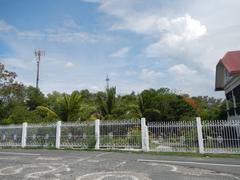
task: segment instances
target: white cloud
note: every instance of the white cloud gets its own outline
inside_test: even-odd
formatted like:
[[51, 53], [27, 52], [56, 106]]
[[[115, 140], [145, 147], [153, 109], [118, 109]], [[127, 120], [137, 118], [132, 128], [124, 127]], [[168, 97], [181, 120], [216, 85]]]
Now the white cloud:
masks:
[[72, 62], [68, 62], [63, 66], [66, 68], [71, 68], [75, 66]]
[[16, 34], [21, 38], [26, 39], [30, 39], [34, 40], [38, 39], [39, 40], [44, 38], [44, 34], [40, 33], [41, 32], [31, 31], [17, 31]]
[[186, 14], [186, 15], [174, 18], [171, 18], [154, 15], [147, 15], [143, 17], [138, 17], [126, 16], [123, 22], [112, 25], [112, 29], [127, 29], [133, 31], [137, 33], [148, 34], [146, 35], [156, 36], [156, 34], [163, 35], [163, 39], [165, 39], [165, 40], [170, 46], [172, 42], [175, 43], [184, 40], [188, 41], [196, 39], [200, 37], [205, 34], [206, 34], [207, 30], [205, 25], [202, 25], [200, 21], [193, 18], [188, 14]]
[[102, 1], [100, 0], [81, 0], [84, 2], [93, 3], [98, 3]]
[[8, 24], [3, 20], [0, 20], [0, 32], [8, 32], [14, 30], [16, 29], [12, 26]]
[[100, 10], [108, 14], [117, 18], [117, 22], [115, 20], [111, 27], [112, 30], [126, 30], [141, 34], [151, 39], [151, 43], [146, 46], [144, 52], [147, 57], [156, 58], [169, 57], [172, 59], [180, 58], [195, 62], [192, 63], [200, 64], [204, 64], [205, 67], [209, 67], [208, 62], [204, 61], [197, 60], [193, 60], [194, 56], [199, 56], [199, 54], [207, 51], [208, 46], [205, 46], [199, 43], [207, 35], [207, 25], [202, 22], [199, 18], [192, 17], [190, 13], [170, 14], [166, 13], [163, 5], [164, 3], [152, 0], [148, 3], [141, 1], [134, 0], [130, 1], [124, 0], [120, 3], [116, 0], [102, 0], [99, 6]]
[[26, 70], [32, 67], [33, 62], [29, 62], [29, 60], [13, 57], [7, 57], [5, 58], [0, 58], [0, 61], [4, 63], [4, 64], [13, 68], [17, 68]]
[[124, 73], [128, 76], [133, 76], [137, 74], [138, 73], [134, 70], [128, 70]]
[[102, 89], [98, 86], [94, 85], [89, 87], [90, 91], [95, 92], [97, 92]]
[[8, 24], [4, 21], [0, 19], [0, 32], [7, 33], [12, 32], [14, 36], [15, 36], [22, 39], [31, 40], [46, 40], [51, 42], [62, 43], [86, 42], [88, 43], [103, 42], [111, 41], [113, 39], [110, 37], [102, 34], [102, 35], [86, 32], [81, 31], [79, 28], [80, 26], [72, 19], [68, 19], [63, 21], [63, 27], [44, 29], [40, 31], [30, 30], [24, 30], [24, 31], [17, 28]]
[[167, 70], [171, 73], [175, 74], [177, 78], [178, 77], [183, 77], [187, 76], [191, 77], [197, 73], [197, 71], [189, 68], [189, 67], [183, 64], [177, 64], [172, 66]]
[[152, 70], [145, 68], [141, 70], [140, 79], [144, 80], [145, 81], [153, 81], [160, 78], [164, 76], [164, 75], [163, 73]]
[[67, 28], [71, 28], [75, 29], [76, 28], [80, 28], [80, 26], [75, 20], [71, 18], [68, 18], [64, 20], [63, 25], [63, 26]]
[[161, 34], [161, 38], [156, 42], [148, 46], [145, 51], [148, 57], [161, 57], [165, 55], [175, 57], [173, 56], [178, 56], [183, 58], [190, 53], [194, 53], [197, 50], [202, 50], [202, 47], [199, 48], [197, 43], [198, 43], [198, 39], [202, 37], [204, 35], [206, 35], [207, 31], [206, 26], [201, 24], [200, 21], [194, 19], [190, 16], [188, 15], [184, 15], [186, 16], [176, 18], [174, 19], [162, 19], [160, 22], [159, 26], [161, 30], [160, 32]]
[[126, 56], [130, 49], [129, 47], [126, 47], [122, 48], [111, 54], [110, 57], [119, 58]]
[[173, 53], [172, 49], [180, 48], [183, 52], [188, 50], [190, 44], [207, 34], [207, 29], [206, 25], [204, 25], [198, 20], [193, 18], [188, 14], [173, 18], [164, 17], [155, 15], [146, 15], [145, 17], [141, 17], [141, 15], [135, 17], [133, 16], [124, 16], [124, 21], [113, 25], [111, 29], [120, 29], [129, 30], [138, 33], [146, 35], [155, 38], [155, 42], [147, 46], [146, 51], [145, 51], [148, 57], [160, 57], [164, 54], [170, 54], [167, 52]]
[[63, 32], [59, 31], [55, 31], [57, 32], [49, 33], [47, 38], [48, 38], [49, 41], [62, 43], [77, 42], [75, 41], [84, 42], [94, 42], [97, 40], [89, 34], [88, 33], [80, 32], [73, 32], [61, 31]]
[[23, 38], [26, 39], [42, 39], [44, 35], [42, 33], [34, 31], [22, 31], [13, 26], [9, 24], [3, 20], [0, 20], [0, 32], [6, 33], [10, 33], [11, 32], [17, 35], [17, 37]]

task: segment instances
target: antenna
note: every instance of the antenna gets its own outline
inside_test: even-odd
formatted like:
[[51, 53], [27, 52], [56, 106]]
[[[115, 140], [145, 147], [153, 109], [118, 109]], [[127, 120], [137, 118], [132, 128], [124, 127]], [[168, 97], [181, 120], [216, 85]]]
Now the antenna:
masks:
[[107, 87], [105, 88], [109, 89], [109, 82], [110, 80], [107, 74], [106, 81]]
[[38, 49], [37, 51], [35, 48], [34, 52], [37, 64], [37, 71], [36, 84], [36, 88], [38, 88], [39, 80], [39, 69], [41, 58], [41, 56], [45, 56], [45, 51]]

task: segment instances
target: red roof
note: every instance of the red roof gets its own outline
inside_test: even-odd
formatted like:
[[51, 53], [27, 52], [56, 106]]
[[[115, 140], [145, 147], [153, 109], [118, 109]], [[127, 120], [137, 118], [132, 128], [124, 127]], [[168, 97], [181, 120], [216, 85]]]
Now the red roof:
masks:
[[240, 74], [240, 51], [231, 51], [227, 52], [221, 60], [221, 62], [222, 62], [224, 66], [231, 75], [238, 74]]

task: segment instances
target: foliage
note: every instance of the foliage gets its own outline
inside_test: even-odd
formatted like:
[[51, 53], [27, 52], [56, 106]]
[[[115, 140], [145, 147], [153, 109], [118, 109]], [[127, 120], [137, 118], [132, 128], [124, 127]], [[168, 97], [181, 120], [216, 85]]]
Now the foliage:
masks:
[[81, 101], [81, 97], [79, 93], [80, 92], [75, 91], [70, 95], [64, 94], [63, 97], [63, 109], [62, 120], [65, 121], [77, 121], [79, 117], [79, 113]]
[[6, 70], [4, 65], [0, 63], [0, 124], [22, 123], [23, 121], [35, 123], [46, 122], [53, 122], [58, 120], [67, 121], [82, 121], [100, 119], [107, 119], [111, 120], [120, 119], [136, 119], [144, 117], [149, 121], [171, 121], [192, 120], [194, 117], [199, 116], [204, 120], [217, 119], [226, 119], [226, 103], [221, 99], [217, 99], [213, 97], [204, 96], [192, 97], [188, 95], [179, 95], [167, 88], [153, 89], [144, 90], [137, 95], [133, 92], [129, 94], [119, 95], [116, 94], [116, 87], [107, 88], [105, 92], [90, 93], [88, 90], [74, 91], [70, 94], [62, 93], [55, 91], [45, 96], [40, 89], [30, 86], [28, 87], [16, 81], [17, 73]]
[[106, 89], [106, 93], [102, 95], [99, 94], [97, 97], [98, 108], [101, 115], [104, 119], [111, 119], [113, 110], [115, 108], [116, 100], [116, 88], [114, 87], [110, 88], [108, 88]]
[[40, 90], [40, 89], [32, 87], [31, 85], [30, 87], [26, 88], [27, 99], [26, 102], [29, 108], [29, 110], [35, 110], [37, 106], [44, 105], [46, 101], [44, 95]]

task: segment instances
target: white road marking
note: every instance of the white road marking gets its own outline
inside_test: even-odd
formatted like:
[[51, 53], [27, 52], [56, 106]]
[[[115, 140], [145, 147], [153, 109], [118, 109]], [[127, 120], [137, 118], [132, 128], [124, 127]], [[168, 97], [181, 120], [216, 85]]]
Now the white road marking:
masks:
[[[23, 167], [19, 168], [16, 169], [14, 166], [10, 166], [0, 169], [0, 175], [14, 175], [20, 173], [23, 169]], [[13, 171], [9, 173], [4, 173], [4, 171]]]
[[231, 167], [240, 167], [240, 165], [232, 164], [226, 164], [210, 163], [197, 162], [187, 161], [175, 161], [159, 160], [155, 160], [141, 159], [136, 160], [139, 162], [148, 162], [163, 163], [167, 163], [182, 164], [193, 164], [200, 165], [215, 166]]
[[98, 154], [94, 157], [100, 157], [107, 154], [112, 154], [109, 152], [105, 152], [103, 153]]
[[119, 167], [127, 163], [124, 161], [122, 162], [121, 162], [115, 166], [115, 168]]
[[62, 158], [49, 157], [41, 157], [43, 156], [36, 158], [36, 160], [42, 160], [53, 161], [60, 160]]
[[14, 160], [18, 159], [18, 157], [0, 157], [0, 160]]
[[170, 171], [174, 172], [178, 172], [176, 171], [178, 170], [176, 166], [167, 164], [163, 164], [161, 165], [166, 166], [172, 168]]
[[138, 180], [140, 179], [134, 176], [128, 175], [104, 175], [100, 177], [95, 180], [101, 180], [113, 178], [115, 179], [118, 178], [122, 179], [123, 178], [127, 178], [127, 179], [131, 178], [133, 180]]
[[86, 162], [94, 163], [98, 163], [100, 161], [98, 160], [90, 159]]
[[[38, 164], [32, 164], [22, 165], [22, 167], [15, 166], [11, 166], [0, 169], [0, 176], [5, 176], [18, 174], [26, 170], [31, 169], [31, 172], [26, 174], [23, 179], [27, 179], [38, 178], [47, 174], [53, 174], [53, 175], [61, 173], [64, 171], [67, 172], [71, 171], [71, 170], [67, 164], [51, 163], [40, 163]], [[35, 171], [35, 169], [43, 169], [40, 171]]]
[[157, 166], [164, 166], [169, 167], [172, 169], [169, 171], [173, 172], [178, 173], [185, 175], [198, 176], [213, 176], [230, 177], [239, 180], [240, 180], [240, 178], [231, 174], [224, 173], [220, 173], [213, 171], [204, 169], [194, 168], [187, 168], [183, 166], [177, 165], [173, 165], [161, 163], [147, 163], [148, 165]]
[[40, 156], [40, 154], [30, 153], [22, 153], [8, 152], [0, 152], [0, 154], [6, 154], [13, 155], [17, 155], [30, 156]]
[[[45, 164], [45, 167], [49, 169], [48, 170], [44, 170], [35, 172], [29, 173], [24, 176], [25, 178], [23, 179], [36, 178], [40, 178], [40, 177], [45, 175], [46, 174], [55, 173], [53, 172], [57, 173], [65, 171], [69, 172], [71, 169], [67, 166], [69, 165], [64, 164], [52, 163], [53, 164], [49, 163], [51, 164]], [[41, 165], [43, 165], [42, 163]]]
[[126, 178], [134, 180], [152, 180], [144, 174], [143, 173], [139, 173], [127, 171], [113, 171], [111, 172], [99, 172], [87, 174], [81, 176], [76, 178], [76, 180], [90, 180], [88, 179], [95, 180], [102, 180], [108, 178], [106, 179], [112, 178], [116, 179], [117, 178]]

